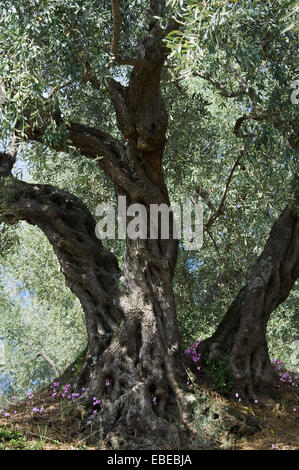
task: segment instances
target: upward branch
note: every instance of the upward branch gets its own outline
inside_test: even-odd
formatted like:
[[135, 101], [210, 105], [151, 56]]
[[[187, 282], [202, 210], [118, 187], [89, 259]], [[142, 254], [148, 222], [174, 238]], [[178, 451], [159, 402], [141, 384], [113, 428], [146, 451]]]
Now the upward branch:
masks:
[[121, 15], [118, 0], [112, 0], [113, 25], [113, 35], [111, 47], [111, 50], [115, 57], [116, 59], [118, 56], [118, 50], [120, 38], [121, 19]]

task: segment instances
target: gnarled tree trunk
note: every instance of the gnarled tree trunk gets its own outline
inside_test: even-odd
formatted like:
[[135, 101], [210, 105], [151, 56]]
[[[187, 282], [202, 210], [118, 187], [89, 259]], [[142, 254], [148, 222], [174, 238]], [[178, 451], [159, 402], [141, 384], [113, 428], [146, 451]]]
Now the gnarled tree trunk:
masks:
[[[131, 438], [141, 446], [149, 447], [154, 435], [156, 443], [169, 443], [178, 437], [177, 424], [187, 425], [188, 413], [182, 388], [184, 371], [181, 358], [172, 281], [177, 257], [177, 241], [170, 236], [169, 240], [127, 239], [123, 285], [120, 289], [120, 273], [115, 256], [105, 250], [95, 234], [95, 221], [84, 205], [72, 195], [47, 185], [30, 185], [9, 176], [4, 178], [2, 196], [8, 201], [4, 212], [7, 221], [24, 220], [39, 227], [47, 236], [55, 251], [68, 285], [80, 300], [85, 313], [88, 336], [86, 363], [74, 386], [87, 389], [80, 399], [89, 411], [93, 410], [93, 396], [102, 401], [97, 404], [98, 412], [92, 420], [109, 436], [114, 447]], [[163, 44], [164, 33], [156, 19], [152, 21], [149, 33], [144, 39], [141, 56], [137, 58], [127, 88], [110, 78], [109, 91], [115, 109], [118, 125], [126, 144], [122, 144], [107, 133], [75, 123], [69, 123], [69, 141], [89, 159], [104, 155], [98, 164], [114, 184], [116, 195], [126, 195], [127, 204], [139, 203], [144, 205], [149, 213], [150, 205], [163, 203], [169, 206], [169, 199], [163, 177], [161, 164], [166, 141], [167, 113], [160, 93], [160, 78], [167, 51]], [[40, 141], [45, 130], [35, 128], [27, 131], [29, 139]], [[97, 88], [99, 84], [88, 63], [86, 80]], [[52, 116], [58, 127], [62, 121], [59, 112]], [[151, 5], [154, 15], [156, 6], [154, 1]], [[67, 149], [63, 144], [57, 150]]]
[[[67, 284], [80, 300], [86, 317], [88, 344], [85, 364], [74, 385], [77, 389], [86, 388], [80, 399], [90, 412], [94, 409], [93, 397], [102, 401], [96, 405], [97, 414], [93, 415], [94, 429], [102, 429], [114, 448], [121, 446], [122, 442], [140, 447], [150, 448], [154, 439], [156, 445], [167, 444], [174, 446], [174, 440], [179, 436], [177, 423], [187, 428], [188, 410], [184, 398], [184, 370], [181, 355], [172, 282], [177, 256], [177, 242], [171, 235], [169, 240], [127, 239], [124, 272], [121, 286], [120, 271], [115, 256], [107, 251], [96, 237], [94, 219], [82, 202], [68, 193], [48, 185], [28, 184], [11, 177], [10, 172], [14, 158], [8, 154], [2, 154], [0, 160], [0, 193], [1, 217], [9, 222], [24, 220], [39, 227], [47, 236], [55, 251]], [[119, 27], [118, 1], [114, 1], [114, 38], [112, 48], [117, 64], [133, 66], [128, 85], [124, 86], [112, 78], [108, 80], [108, 89], [115, 111], [118, 127], [123, 139], [122, 143], [106, 132], [79, 123], [69, 122], [63, 126], [68, 132], [67, 141], [53, 144], [52, 149], [68, 152], [68, 142], [87, 158], [97, 159], [98, 165], [112, 181], [116, 195], [127, 196], [127, 204], [141, 203], [149, 210], [151, 204], [170, 204], [162, 172], [162, 160], [166, 140], [167, 114], [160, 91], [161, 72], [168, 52], [163, 41], [168, 32], [177, 27], [172, 21], [164, 31], [157, 19], [165, 9], [165, 1], [149, 1], [150, 24], [148, 33], [139, 44], [138, 57], [121, 59], [118, 55]], [[248, 285], [243, 289], [212, 339], [202, 344], [204, 349], [229, 355], [233, 359], [236, 379], [244, 389], [254, 388], [263, 371], [271, 376], [266, 352], [265, 331], [268, 316], [289, 291], [298, 272], [298, 239], [298, 218], [287, 208], [280, 221], [274, 226], [267, 246]], [[24, 110], [27, 120], [26, 136], [32, 141], [41, 141], [51, 119], [58, 128], [63, 124], [62, 114], [48, 106], [41, 128], [34, 126], [34, 113]], [[87, 62], [85, 80], [98, 90], [102, 85]], [[296, 248], [292, 240], [297, 237]]]
[[235, 389], [242, 395], [254, 400], [258, 395], [269, 394], [276, 382], [276, 377], [269, 357], [266, 336], [266, 329], [269, 318], [274, 309], [286, 299], [299, 275], [299, 220], [296, 207], [291, 205], [286, 207], [278, 219], [274, 224], [264, 249], [251, 273], [247, 283], [240, 291], [228, 310], [213, 336], [201, 343], [198, 348], [204, 361], [209, 358], [221, 357], [225, 356], [231, 358], [232, 370], [235, 382]]

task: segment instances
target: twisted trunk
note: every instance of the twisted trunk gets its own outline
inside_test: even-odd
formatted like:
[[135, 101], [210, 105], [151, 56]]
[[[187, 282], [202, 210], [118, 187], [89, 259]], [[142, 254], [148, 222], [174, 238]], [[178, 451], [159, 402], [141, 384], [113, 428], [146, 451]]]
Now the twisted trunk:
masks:
[[299, 274], [299, 222], [296, 207], [290, 205], [286, 207], [278, 219], [274, 224], [264, 249], [253, 270], [246, 285], [241, 290], [224, 317], [213, 336], [203, 342], [199, 347], [203, 360], [220, 356], [226, 356], [231, 359], [232, 369], [235, 382], [235, 390], [251, 399], [255, 399], [258, 395], [269, 394], [277, 380], [269, 357], [266, 336], [266, 329], [270, 315], [288, 296]]

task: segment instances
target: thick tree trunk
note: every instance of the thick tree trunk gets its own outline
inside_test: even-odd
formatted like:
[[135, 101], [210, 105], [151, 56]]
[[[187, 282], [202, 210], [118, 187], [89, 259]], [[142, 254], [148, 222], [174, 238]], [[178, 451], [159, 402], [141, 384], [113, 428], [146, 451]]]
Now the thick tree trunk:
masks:
[[[178, 437], [177, 424], [187, 424], [188, 414], [182, 389], [183, 377], [174, 295], [172, 288], [172, 279], [176, 260], [177, 240], [127, 240], [123, 289], [119, 290], [120, 272], [115, 257], [106, 251], [95, 235], [95, 222], [88, 210], [75, 196], [47, 185], [32, 185], [9, 177], [1, 180], [2, 220], [11, 223], [23, 220], [39, 227], [49, 239], [57, 256], [67, 284], [80, 300], [85, 313], [88, 336], [88, 345], [85, 363], [73, 386], [76, 391], [86, 388], [80, 399], [90, 413], [96, 409], [98, 414], [93, 415], [93, 429], [101, 429], [112, 447], [133, 446], [149, 448], [154, 438], [156, 445], [173, 445]], [[93, 408], [93, 397], [102, 401]]]
[[266, 336], [267, 322], [272, 311], [286, 299], [299, 275], [299, 225], [298, 214], [295, 207], [287, 206], [274, 224], [262, 254], [254, 267], [246, 285], [241, 290], [224, 317], [213, 336], [201, 343], [198, 349], [201, 353], [203, 361], [209, 358], [221, 357], [225, 356], [231, 359], [232, 369], [235, 382], [235, 389], [238, 393], [251, 399], [257, 398], [257, 396], [271, 393], [277, 380], [269, 357]]
[[[85, 313], [88, 335], [88, 350], [85, 364], [75, 383], [77, 389], [87, 388], [80, 399], [89, 411], [93, 410], [93, 397], [102, 401], [96, 405], [97, 414], [93, 415], [93, 422], [109, 437], [113, 447], [119, 447], [122, 441], [134, 441], [137, 446], [150, 447], [152, 442], [173, 445], [172, 439], [178, 439], [177, 423], [187, 427], [188, 413], [182, 388], [184, 371], [181, 356], [172, 281], [177, 255], [177, 239], [161, 240], [127, 239], [123, 287], [120, 288], [119, 271], [115, 257], [107, 252], [95, 235], [95, 222], [85, 206], [71, 195], [48, 186], [31, 185], [7, 177], [4, 194], [10, 191], [12, 196], [5, 212], [6, 220], [25, 220], [41, 228], [48, 238], [56, 253], [68, 285], [80, 300]], [[85, 157], [92, 158], [104, 155], [98, 164], [114, 184], [116, 194], [127, 196], [127, 204], [142, 203], [149, 213], [150, 204], [169, 204], [167, 189], [163, 178], [161, 162], [166, 141], [167, 113], [161, 96], [160, 85], [161, 74], [167, 51], [163, 43], [164, 32], [154, 17], [150, 23], [149, 34], [144, 36], [127, 88], [110, 78], [108, 90], [115, 109], [118, 126], [126, 143], [122, 144], [104, 132], [74, 123], [69, 124], [69, 140]], [[45, 129], [35, 129], [27, 131], [29, 139], [40, 141]], [[88, 72], [86, 79], [97, 89], [100, 85], [89, 65], [86, 64]], [[165, 6], [163, 2], [150, 2], [153, 16], [158, 15]], [[58, 127], [63, 122], [59, 112], [52, 116]], [[119, 33], [115, 20], [115, 34]], [[65, 149], [63, 144], [57, 150]], [[117, 55], [117, 43], [114, 48]]]

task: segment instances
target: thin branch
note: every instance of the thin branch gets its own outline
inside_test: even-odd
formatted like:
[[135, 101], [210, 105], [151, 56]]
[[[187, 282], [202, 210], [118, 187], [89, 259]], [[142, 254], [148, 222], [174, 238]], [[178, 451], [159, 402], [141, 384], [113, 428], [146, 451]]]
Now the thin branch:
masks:
[[231, 181], [236, 168], [237, 168], [244, 153], [245, 149], [243, 148], [240, 152], [237, 158], [233, 164], [230, 170], [226, 183], [222, 196], [221, 200], [217, 209], [214, 214], [212, 214], [208, 221], [205, 225], [205, 230], [208, 230], [215, 221], [223, 212], [223, 208], [228, 192]]
[[219, 257], [220, 259], [221, 257], [221, 255], [217, 244], [214, 238], [210, 232], [209, 230], [206, 230], [213, 243]]
[[227, 90], [223, 84], [217, 81], [212, 77], [208, 74], [203, 72], [197, 71], [195, 71], [195, 75], [203, 79], [208, 81], [217, 88], [222, 96], [230, 98], [237, 97], [245, 94], [249, 95], [249, 89], [246, 84], [242, 84], [239, 89], [232, 91]]
[[242, 133], [241, 131], [241, 127], [242, 125], [245, 121], [250, 119], [250, 117], [246, 115], [244, 115], [237, 119], [236, 123], [235, 124], [234, 129], [233, 131], [236, 137], [241, 138], [251, 138], [256, 137], [256, 134], [254, 133]]
[[52, 368], [54, 369], [55, 375], [57, 378], [60, 374], [59, 370], [52, 359], [43, 351], [39, 351], [36, 355], [35, 359], [42, 357], [45, 361], [49, 363]]

